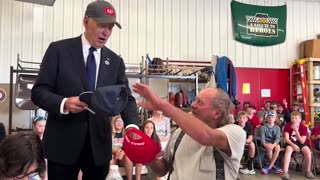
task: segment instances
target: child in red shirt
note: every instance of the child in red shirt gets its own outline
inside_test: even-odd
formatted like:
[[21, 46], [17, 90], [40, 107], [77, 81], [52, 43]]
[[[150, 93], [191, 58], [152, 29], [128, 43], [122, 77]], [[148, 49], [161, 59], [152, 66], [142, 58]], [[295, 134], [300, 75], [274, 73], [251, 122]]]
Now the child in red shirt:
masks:
[[311, 140], [313, 141], [315, 149], [320, 150], [320, 125], [316, 126], [315, 126], [312, 131], [311, 134]]
[[256, 107], [253, 105], [249, 105], [248, 109], [247, 107], [248, 119], [248, 123], [249, 121], [252, 125], [252, 131], [253, 135], [252, 133], [253, 137], [255, 135], [254, 133], [257, 126], [260, 126], [261, 123], [259, 118], [256, 114], [255, 116]]
[[291, 155], [294, 152], [302, 152], [304, 156], [304, 158], [305, 176], [310, 179], [314, 179], [315, 178], [311, 171], [311, 153], [310, 149], [305, 143], [306, 139], [308, 136], [308, 130], [306, 126], [302, 123], [301, 122], [301, 113], [296, 111], [293, 111], [290, 116], [291, 116], [291, 122], [287, 123], [284, 128], [285, 146], [284, 165], [283, 169], [284, 173], [282, 176], [282, 179], [289, 179], [289, 175], [288, 172]]

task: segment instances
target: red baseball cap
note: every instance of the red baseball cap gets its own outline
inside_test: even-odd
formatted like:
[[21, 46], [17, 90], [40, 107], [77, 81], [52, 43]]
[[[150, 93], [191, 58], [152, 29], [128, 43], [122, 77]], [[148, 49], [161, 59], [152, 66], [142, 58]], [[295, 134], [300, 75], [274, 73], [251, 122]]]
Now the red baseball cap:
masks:
[[[132, 162], [137, 163], [147, 163], [153, 160], [161, 150], [160, 146], [156, 144], [156, 142], [148, 136], [141, 131], [135, 128], [131, 128], [125, 133], [123, 145], [123, 149], [126, 155]], [[132, 135], [136, 136], [134, 139]]]

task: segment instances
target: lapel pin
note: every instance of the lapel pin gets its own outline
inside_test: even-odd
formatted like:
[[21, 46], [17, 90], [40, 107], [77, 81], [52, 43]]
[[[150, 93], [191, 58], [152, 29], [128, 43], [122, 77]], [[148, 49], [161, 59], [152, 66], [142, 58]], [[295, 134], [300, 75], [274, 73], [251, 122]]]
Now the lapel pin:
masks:
[[110, 65], [110, 61], [109, 63], [110, 59], [108, 57], [105, 61], [105, 65]]

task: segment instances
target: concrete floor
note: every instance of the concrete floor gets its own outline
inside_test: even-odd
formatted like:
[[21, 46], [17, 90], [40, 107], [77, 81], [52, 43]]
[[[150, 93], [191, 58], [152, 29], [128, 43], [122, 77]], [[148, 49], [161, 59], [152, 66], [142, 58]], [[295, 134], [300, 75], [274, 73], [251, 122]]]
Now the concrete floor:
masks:
[[[240, 179], [243, 180], [279, 180], [281, 179], [281, 175], [276, 175], [278, 174], [271, 173], [267, 175], [265, 175], [261, 174], [261, 172], [256, 170], [256, 174], [254, 175], [244, 175], [240, 174]], [[306, 178], [302, 172], [289, 172], [290, 176], [290, 180], [305, 180], [309, 178]], [[318, 174], [315, 179], [320, 180], [320, 176]]]
[[[261, 172], [256, 170], [256, 174], [254, 175], [246, 175], [240, 174], [240, 180], [281, 180], [281, 175], [276, 175], [278, 174], [271, 173], [267, 175], [264, 175], [260, 173]], [[290, 174], [290, 180], [309, 180], [301, 173], [303, 172], [289, 172]], [[141, 180], [148, 180], [147, 176], [143, 176], [142, 175]], [[320, 180], [320, 175], [317, 175], [315, 179], [318, 180]], [[162, 178], [162, 180], [165, 180], [165, 178]], [[125, 180], [126, 180], [125, 176], [124, 179]], [[134, 177], [133, 179], [135, 179]]]

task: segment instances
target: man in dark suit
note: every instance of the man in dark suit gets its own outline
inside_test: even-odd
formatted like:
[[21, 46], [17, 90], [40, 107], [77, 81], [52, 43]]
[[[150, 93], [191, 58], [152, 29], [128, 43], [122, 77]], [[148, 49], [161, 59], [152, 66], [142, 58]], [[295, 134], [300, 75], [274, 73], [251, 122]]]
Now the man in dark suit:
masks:
[[[125, 65], [122, 59], [116, 54], [105, 46], [105, 44], [110, 36], [115, 24], [121, 29], [120, 25], [116, 20], [116, 13], [114, 7], [109, 3], [105, 1], [94, 1], [87, 6], [83, 22], [86, 31], [79, 37], [54, 42], [50, 44], [43, 58], [38, 78], [32, 90], [32, 100], [35, 104], [48, 112], [48, 116], [46, 128], [43, 139], [46, 158], [48, 159], [48, 178], [51, 180], [76, 180], [80, 169], [83, 173], [83, 180], [105, 180], [108, 173], [111, 156], [111, 122], [110, 117], [99, 111], [94, 115], [84, 109], [89, 105], [80, 101], [78, 95], [85, 91], [90, 91], [103, 86], [123, 84], [126, 86], [128, 97], [128, 102], [121, 115], [127, 128], [133, 127], [138, 128], [138, 120], [136, 103], [128, 86], [128, 80], [125, 74]], [[92, 63], [89, 68], [88, 62]]]

